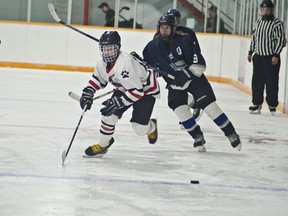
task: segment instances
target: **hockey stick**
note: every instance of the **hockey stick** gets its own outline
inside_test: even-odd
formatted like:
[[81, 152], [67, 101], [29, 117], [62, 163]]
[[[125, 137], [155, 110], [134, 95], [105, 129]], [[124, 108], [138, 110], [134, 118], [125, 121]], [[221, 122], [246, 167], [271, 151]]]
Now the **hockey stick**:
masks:
[[176, 78], [174, 76], [158, 68], [153, 66], [146, 63], [147, 67], [148, 67], [154, 70], [160, 74], [161, 74], [169, 78], [174, 80]]
[[[57, 14], [54, 6], [53, 3], [48, 3], [48, 6], [50, 13], [56, 22], [57, 22], [64, 25], [64, 26], [68, 27], [85, 36], [89, 38], [98, 42], [99, 42], [99, 39], [96, 38], [86, 33], [85, 33], [78, 29], [72, 26], [67, 24], [63, 21], [61, 20]], [[136, 58], [139, 62], [154, 70], [159, 73], [166, 76], [171, 79], [175, 79], [176, 78], [172, 75], [156, 67], [154, 67], [150, 65], [143, 61], [141, 57], [135, 52], [131, 52], [130, 54]], [[122, 7], [125, 9], [128, 9], [124, 7]]]
[[[62, 165], [64, 165], [65, 159], [66, 159], [72, 145], [74, 139], [79, 127], [85, 112], [86, 112], [86, 106], [85, 106], [82, 113], [79, 121], [77, 126], [75, 130], [71, 141], [67, 150], [68, 151], [64, 150], [62, 153]], [[94, 100], [98, 99], [107, 95], [113, 92], [115, 90], [110, 90], [112, 91], [109, 91], [105, 93], [95, 97], [92, 99]], [[72, 92], [69, 92], [69, 96], [73, 98], [74, 99], [79, 101], [80, 99], [80, 97], [76, 94]]]
[[67, 24], [63, 21], [61, 20], [57, 14], [54, 6], [53, 3], [49, 2], [48, 5], [49, 10], [51, 15], [55, 21], [75, 31], [95, 41], [99, 42], [99, 39], [96, 38], [72, 26]]
[[151, 65], [146, 62], [134, 51], [133, 51], [129, 54], [132, 55], [134, 58], [135, 56], [135, 58], [139, 63], [144, 65], [165, 76], [171, 79], [175, 79], [176, 78], [172, 75], [158, 68]]
[[126, 6], [125, 6], [123, 7], [119, 10], [119, 14], [120, 13], [124, 10], [128, 10], [129, 12], [130, 8]]
[[[148, 67], [151, 68], [157, 72], [165, 76], [166, 76], [171, 79], [175, 79], [176, 78], [172, 75], [156, 67], [152, 66], [143, 60], [138, 54], [139, 53], [137, 53], [133, 51], [133, 52], [129, 53], [134, 57], [135, 57], [137, 61], [141, 64], [143, 64]], [[200, 112], [195, 119], [197, 122], [200, 119], [203, 113], [203, 110], [200, 110]], [[184, 85], [185, 86], [187, 86], [191, 83], [189, 82]], [[182, 124], [181, 127], [181, 129], [185, 130], [185, 129]], [[192, 108], [192, 107], [190, 104], [189, 106]], [[194, 113], [193, 111], [193, 115], [194, 117]]]
[[[67, 94], [73, 99], [79, 101], [81, 97], [75, 93], [71, 91]], [[109, 91], [93, 98], [93, 100], [95, 100], [103, 97], [109, 94], [113, 93], [114, 90], [110, 90], [112, 91]]]
[[68, 148], [67, 151], [65, 149], [62, 153], [62, 165], [64, 165], [65, 159], [66, 159], [72, 145], [74, 139], [79, 127], [85, 112], [86, 112], [86, 106], [87, 106], [86, 104], [83, 110], [79, 121], [77, 126], [75, 130], [72, 138]]

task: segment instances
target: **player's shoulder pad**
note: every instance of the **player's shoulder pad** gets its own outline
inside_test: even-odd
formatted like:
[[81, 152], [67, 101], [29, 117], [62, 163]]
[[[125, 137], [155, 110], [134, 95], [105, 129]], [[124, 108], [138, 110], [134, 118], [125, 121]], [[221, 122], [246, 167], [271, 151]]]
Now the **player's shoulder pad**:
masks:
[[145, 47], [146, 51], [147, 49], [151, 50], [149, 49], [153, 49], [157, 47], [158, 47], [160, 39], [158, 38], [160, 37], [156, 38], [155, 38], [149, 42], [148, 43]]
[[195, 32], [190, 28], [183, 26], [178, 26], [176, 30], [176, 31], [180, 31], [186, 33], [190, 35], [195, 35]]
[[177, 34], [181, 36], [189, 36], [189, 34], [182, 31], [178, 31], [177, 29], [176, 34]]
[[129, 59], [131, 58], [131, 55], [128, 53], [124, 51], [121, 51], [119, 55], [120, 58]]

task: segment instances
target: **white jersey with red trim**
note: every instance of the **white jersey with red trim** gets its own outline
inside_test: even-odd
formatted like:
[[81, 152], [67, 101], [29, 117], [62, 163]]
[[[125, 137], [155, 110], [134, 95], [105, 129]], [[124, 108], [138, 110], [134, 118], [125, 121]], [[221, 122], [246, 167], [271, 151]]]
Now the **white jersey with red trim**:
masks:
[[117, 88], [125, 93], [121, 98], [123, 102], [126, 106], [130, 105], [140, 99], [145, 95], [151, 95], [156, 98], [160, 98], [160, 89], [158, 81], [157, 81], [155, 72], [151, 69], [147, 69], [136, 60], [129, 54], [121, 51], [119, 55], [114, 64], [107, 68], [107, 63], [101, 60], [97, 62], [94, 72], [91, 79], [89, 81], [89, 86], [93, 87], [96, 91], [107, 86], [108, 82], [109, 82]]

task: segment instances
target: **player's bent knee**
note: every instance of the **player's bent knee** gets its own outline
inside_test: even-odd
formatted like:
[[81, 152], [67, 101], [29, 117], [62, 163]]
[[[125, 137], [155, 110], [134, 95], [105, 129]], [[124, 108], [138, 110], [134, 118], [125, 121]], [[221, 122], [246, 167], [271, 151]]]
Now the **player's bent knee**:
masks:
[[216, 101], [216, 98], [214, 97], [205, 97], [199, 100], [197, 100], [197, 107], [198, 107], [204, 110], [205, 108]]
[[190, 107], [187, 105], [182, 105], [178, 107], [174, 110], [174, 112], [177, 116], [180, 121], [186, 121], [186, 120], [191, 118], [192, 116], [192, 112], [191, 114]]
[[204, 110], [205, 113], [212, 119], [214, 119], [221, 115], [223, 112], [222, 110], [215, 101], [215, 102], [212, 103], [207, 106]]
[[119, 118], [119, 117], [113, 114], [109, 116], [102, 116], [101, 121], [108, 125], [114, 125], [118, 122]]
[[146, 135], [149, 129], [149, 125], [143, 125], [133, 122], [132, 123], [132, 127], [135, 133], [140, 136]]

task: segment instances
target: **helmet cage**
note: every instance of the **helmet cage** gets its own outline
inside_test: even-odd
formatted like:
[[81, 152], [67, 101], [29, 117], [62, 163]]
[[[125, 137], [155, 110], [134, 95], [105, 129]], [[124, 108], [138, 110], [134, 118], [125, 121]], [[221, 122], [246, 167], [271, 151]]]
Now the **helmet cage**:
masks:
[[120, 48], [118, 44], [113, 44], [111, 45], [100, 45], [99, 47], [100, 53], [104, 62], [107, 63], [112, 62], [117, 58], [120, 51]]

